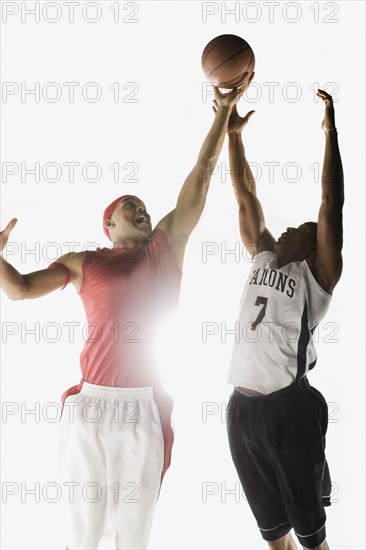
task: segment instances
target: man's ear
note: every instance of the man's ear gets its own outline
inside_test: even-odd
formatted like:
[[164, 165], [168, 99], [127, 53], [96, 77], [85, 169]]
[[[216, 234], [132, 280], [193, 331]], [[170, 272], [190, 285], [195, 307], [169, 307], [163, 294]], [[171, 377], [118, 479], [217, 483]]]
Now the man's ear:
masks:
[[107, 218], [104, 222], [104, 226], [108, 229], [109, 229], [115, 225], [115, 223], [109, 218]]

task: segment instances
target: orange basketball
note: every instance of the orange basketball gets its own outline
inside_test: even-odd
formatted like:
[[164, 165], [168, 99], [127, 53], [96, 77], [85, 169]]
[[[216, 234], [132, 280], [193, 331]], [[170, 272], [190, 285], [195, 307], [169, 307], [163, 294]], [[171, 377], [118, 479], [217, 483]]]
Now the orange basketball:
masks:
[[219, 36], [210, 41], [204, 49], [202, 56], [201, 63], [203, 71], [208, 80], [217, 86], [223, 88], [232, 89], [239, 85], [242, 81], [246, 72], [252, 73], [255, 66], [255, 57], [253, 51], [248, 43], [242, 38], [238, 36], [228, 34]]

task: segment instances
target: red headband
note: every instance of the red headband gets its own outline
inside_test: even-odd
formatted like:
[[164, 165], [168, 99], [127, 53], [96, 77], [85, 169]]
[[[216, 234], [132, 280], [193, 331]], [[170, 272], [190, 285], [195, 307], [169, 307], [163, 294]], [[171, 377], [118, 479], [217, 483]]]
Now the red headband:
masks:
[[110, 218], [114, 211], [120, 201], [124, 199], [130, 197], [132, 197], [139, 198], [132, 195], [124, 195], [114, 200], [105, 210], [103, 216], [103, 228], [104, 232], [109, 239], [111, 240], [108, 229], [104, 224], [105, 220]]

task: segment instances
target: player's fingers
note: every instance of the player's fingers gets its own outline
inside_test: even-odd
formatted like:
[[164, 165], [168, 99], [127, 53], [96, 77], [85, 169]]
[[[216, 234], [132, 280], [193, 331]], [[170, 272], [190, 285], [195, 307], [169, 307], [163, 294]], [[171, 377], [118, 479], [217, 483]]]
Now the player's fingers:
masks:
[[213, 85], [213, 88], [216, 96], [222, 98], [223, 96], [223, 95], [217, 86]]
[[236, 96], [238, 93], [238, 88], [235, 88], [220, 96], [223, 98], [229, 98], [236, 97]]
[[239, 97], [242, 95], [246, 88], [246, 82], [243, 82], [242, 84], [235, 88], [234, 89], [232, 92], [235, 97]]
[[322, 94], [317, 93], [316, 95], [326, 104], [327, 100]]
[[243, 125], [247, 124], [251, 117], [254, 113], [255, 112], [254, 110], [249, 112], [242, 118], [242, 123]]
[[320, 89], [318, 89], [317, 92], [326, 96], [329, 96], [330, 98], [330, 94], [324, 90]]
[[253, 111], [250, 111], [245, 115], [244, 120], [247, 120], [248, 121], [255, 112], [255, 110], [251, 110]]
[[332, 101], [332, 96], [325, 91], [323, 90], [318, 89], [317, 94], [320, 97], [325, 100], [329, 100]]
[[3, 231], [2, 230], [1, 234], [3, 237], [7, 237], [10, 233], [16, 224], [18, 220], [15, 218], [13, 218], [7, 225]]

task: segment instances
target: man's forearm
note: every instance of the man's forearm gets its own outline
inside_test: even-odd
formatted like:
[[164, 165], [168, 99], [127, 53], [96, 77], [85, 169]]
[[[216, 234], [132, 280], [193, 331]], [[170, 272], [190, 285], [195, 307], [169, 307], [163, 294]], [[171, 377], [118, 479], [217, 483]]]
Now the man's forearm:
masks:
[[239, 133], [231, 132], [229, 135], [229, 154], [230, 168], [233, 185], [237, 193], [248, 191], [256, 195], [256, 184], [252, 172], [245, 156], [245, 150], [241, 134]]
[[337, 130], [325, 131], [326, 143], [322, 174], [322, 200], [335, 201], [343, 206], [344, 200], [344, 192], [343, 169], [338, 143]]
[[212, 172], [222, 148], [226, 134], [228, 122], [230, 117], [231, 109], [230, 107], [221, 106], [216, 113], [213, 123], [204, 141], [198, 156], [198, 163], [202, 164], [208, 171]]
[[245, 90], [244, 86], [233, 90], [223, 95], [216, 87], [214, 104], [215, 118], [199, 152], [197, 160], [193, 168], [185, 180], [178, 196], [176, 208], [161, 222], [172, 239], [186, 241], [199, 220], [203, 210], [212, 175], [224, 142], [234, 102], [240, 98]]
[[7, 262], [0, 255], [0, 277], [1, 287], [10, 299], [14, 300], [18, 300], [24, 298], [24, 280], [22, 275], [12, 266]]
[[236, 191], [244, 190], [248, 190], [248, 183], [246, 179], [245, 168], [245, 161], [244, 146], [242, 140], [241, 134], [237, 133], [229, 133], [229, 152], [230, 172], [232, 180], [233, 185]]

